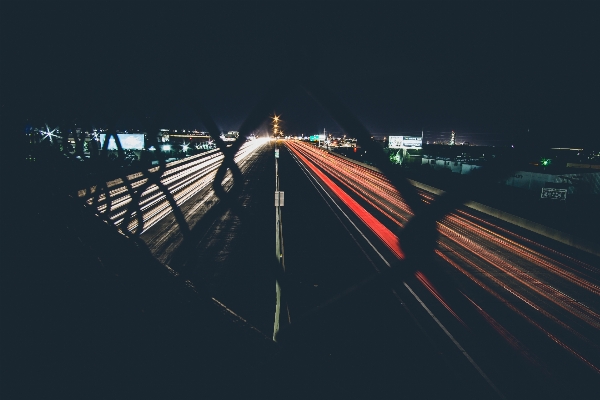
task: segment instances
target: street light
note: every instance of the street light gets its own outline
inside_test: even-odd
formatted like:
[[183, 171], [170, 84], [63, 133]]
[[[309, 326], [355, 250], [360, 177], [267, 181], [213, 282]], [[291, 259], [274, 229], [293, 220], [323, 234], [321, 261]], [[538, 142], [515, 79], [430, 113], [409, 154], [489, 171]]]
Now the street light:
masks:
[[281, 131], [279, 128], [278, 122], [280, 121], [280, 116], [279, 116], [275, 114], [271, 117], [272, 121], [273, 136], [275, 137], [279, 136], [277, 134], [278, 130], [280, 133]]

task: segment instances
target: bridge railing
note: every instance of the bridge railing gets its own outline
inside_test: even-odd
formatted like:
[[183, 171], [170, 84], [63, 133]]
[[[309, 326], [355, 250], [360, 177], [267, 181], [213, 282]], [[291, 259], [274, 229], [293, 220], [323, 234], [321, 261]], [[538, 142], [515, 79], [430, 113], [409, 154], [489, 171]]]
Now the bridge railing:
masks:
[[[211, 175], [210, 183], [222, 206], [243, 217], [240, 195], [244, 180], [236, 159], [249, 145], [246, 139], [258, 129], [272, 111], [293, 88], [301, 87], [318, 103], [323, 107], [348, 135], [355, 137], [369, 154], [379, 169], [402, 196], [415, 215], [402, 230], [397, 233], [405, 256], [386, 271], [374, 275], [344, 292], [308, 314], [297, 323], [287, 326], [279, 332], [282, 342], [294, 342], [295, 333], [308, 329], [318, 329], [321, 314], [331, 309], [353, 304], [353, 298], [377, 290], [394, 282], [399, 283], [419, 270], [427, 267], [436, 247], [437, 233], [436, 222], [468, 200], [474, 190], [483, 190], [501, 177], [510, 175], [515, 169], [514, 164], [496, 164], [492, 163], [474, 173], [469, 184], [443, 194], [430, 204], [423, 202], [416, 188], [393, 166], [381, 147], [371, 140], [371, 133], [329, 88], [326, 84], [313, 75], [307, 73], [293, 78], [285, 77], [276, 80], [252, 110], [238, 129], [240, 138], [236, 141], [227, 143], [220, 138], [220, 130], [197, 96], [191, 94], [186, 101], [197, 110], [202, 122], [217, 145], [217, 149], [173, 163], [166, 164], [166, 156], [160, 149], [157, 136], [149, 134], [149, 144], [156, 148], [158, 166], [143, 169], [116, 177], [98, 173], [83, 188], [79, 187], [74, 195], [108, 222], [118, 225], [122, 233], [135, 240], [163, 213], [172, 212], [185, 239], [189, 234], [189, 228], [179, 207], [186, 198], [185, 183], [194, 171], [209, 171]], [[111, 138], [115, 141], [119, 158], [125, 158], [125, 152], [116, 133], [109, 132], [99, 153], [102, 160], [107, 158], [109, 142]], [[277, 280], [284, 293], [292, 283], [282, 278]], [[154, 121], [145, 130], [158, 134], [158, 125]], [[225, 186], [224, 179], [227, 173], [231, 173], [231, 182]], [[277, 260], [273, 260], [274, 269], [281, 268]], [[198, 175], [193, 179], [204, 179], [205, 175]], [[281, 276], [281, 271], [277, 271], [275, 276]], [[77, 146], [77, 152], [81, 152], [81, 146]], [[179, 183], [180, 189], [174, 189]]]

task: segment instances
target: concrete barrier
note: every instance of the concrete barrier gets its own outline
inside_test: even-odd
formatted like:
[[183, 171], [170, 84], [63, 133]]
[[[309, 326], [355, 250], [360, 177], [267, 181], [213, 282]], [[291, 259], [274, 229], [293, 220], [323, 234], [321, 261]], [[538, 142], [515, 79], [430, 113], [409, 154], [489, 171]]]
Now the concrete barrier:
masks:
[[[468, 201], [463, 204], [470, 208], [483, 213], [520, 227], [570, 246], [587, 252], [596, 256], [600, 257], [600, 245], [589, 242], [583, 239], [555, 229], [526, 219], [485, 205], [474, 201]], [[418, 188], [429, 192], [436, 195], [440, 195], [446, 192], [444, 191], [410, 179], [408, 180], [410, 184]]]

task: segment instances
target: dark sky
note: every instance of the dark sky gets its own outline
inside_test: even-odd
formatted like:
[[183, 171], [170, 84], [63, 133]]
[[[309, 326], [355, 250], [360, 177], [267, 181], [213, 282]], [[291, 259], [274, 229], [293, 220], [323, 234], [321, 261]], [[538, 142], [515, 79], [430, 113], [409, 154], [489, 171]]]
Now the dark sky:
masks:
[[287, 132], [311, 134], [323, 129], [342, 132], [338, 126], [293, 79], [307, 73], [316, 76], [345, 103], [374, 135], [425, 130], [433, 135], [454, 130], [464, 140], [478, 141], [539, 142], [553, 146], [599, 145], [600, 36], [599, 7], [595, 2], [489, 1], [467, 2], [402, 2], [282, 1], [274, 2], [172, 1], [168, 2], [122, 1], [30, 2], [4, 0], [1, 15], [1, 73], [3, 117], [27, 118], [33, 123], [99, 125], [143, 126], [145, 117], [157, 118], [164, 127], [203, 128], [195, 108], [202, 103], [222, 130], [237, 129], [278, 76], [288, 77], [289, 91], [272, 110], [283, 115]]

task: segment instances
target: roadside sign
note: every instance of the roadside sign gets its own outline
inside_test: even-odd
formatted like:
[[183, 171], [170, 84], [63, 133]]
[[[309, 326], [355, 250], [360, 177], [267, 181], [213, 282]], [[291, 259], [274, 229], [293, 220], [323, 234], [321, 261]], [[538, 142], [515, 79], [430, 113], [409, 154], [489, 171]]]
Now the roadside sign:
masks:
[[275, 191], [275, 206], [284, 206], [284, 192], [282, 191]]
[[279, 158], [279, 149], [275, 149], [275, 158]]
[[567, 193], [567, 189], [563, 189], [555, 188], [543, 187], [541, 193], [541, 198], [544, 199], [560, 200], [562, 201], [566, 200]]

